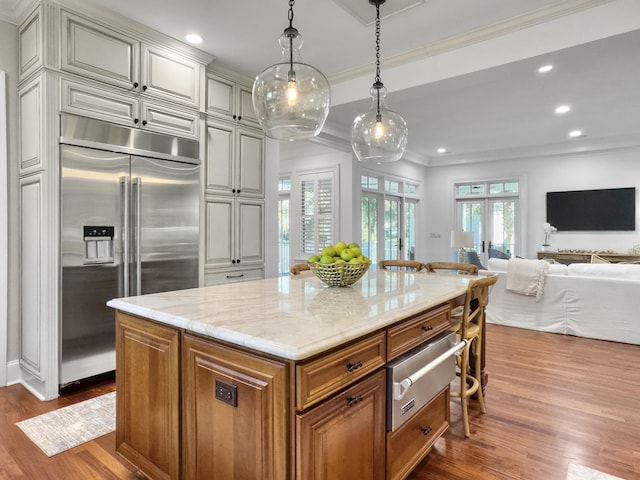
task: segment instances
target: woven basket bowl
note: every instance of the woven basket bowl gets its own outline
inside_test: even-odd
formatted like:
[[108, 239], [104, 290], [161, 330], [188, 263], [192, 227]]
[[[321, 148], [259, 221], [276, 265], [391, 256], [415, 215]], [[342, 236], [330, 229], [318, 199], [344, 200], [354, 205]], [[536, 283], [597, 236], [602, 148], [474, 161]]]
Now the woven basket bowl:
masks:
[[343, 287], [351, 285], [361, 278], [370, 266], [370, 262], [354, 264], [349, 263], [339, 264], [322, 264], [318, 262], [314, 263], [309, 263], [310, 268], [317, 277], [326, 284], [330, 286], [338, 286]]

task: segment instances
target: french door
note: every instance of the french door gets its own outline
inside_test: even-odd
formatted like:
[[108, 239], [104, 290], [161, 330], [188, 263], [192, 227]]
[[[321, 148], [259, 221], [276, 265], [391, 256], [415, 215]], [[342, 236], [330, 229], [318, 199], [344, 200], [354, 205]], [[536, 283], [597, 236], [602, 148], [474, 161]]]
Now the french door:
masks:
[[498, 250], [510, 256], [515, 255], [519, 248], [518, 233], [518, 202], [516, 198], [485, 198], [487, 199], [457, 200], [457, 209], [456, 228], [474, 233], [474, 248], [484, 265], [489, 257], [489, 249]]
[[361, 206], [362, 222], [362, 243], [363, 253], [369, 257], [374, 263], [381, 259], [415, 259], [416, 202], [410, 199], [386, 194], [368, 193], [363, 193]]

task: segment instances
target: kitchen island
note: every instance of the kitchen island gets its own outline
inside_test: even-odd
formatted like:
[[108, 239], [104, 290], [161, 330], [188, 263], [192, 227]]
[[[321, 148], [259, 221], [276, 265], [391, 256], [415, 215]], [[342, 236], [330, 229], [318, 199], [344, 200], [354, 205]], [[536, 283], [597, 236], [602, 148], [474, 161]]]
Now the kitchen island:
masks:
[[301, 479], [404, 479], [448, 427], [449, 409], [448, 386], [398, 430], [386, 433], [387, 382], [384, 365], [449, 328], [451, 304], [466, 292], [468, 277], [372, 269], [352, 287], [328, 287], [310, 273], [294, 277], [283, 277], [111, 300], [108, 305], [116, 309], [117, 394], [116, 449], [151, 479]]

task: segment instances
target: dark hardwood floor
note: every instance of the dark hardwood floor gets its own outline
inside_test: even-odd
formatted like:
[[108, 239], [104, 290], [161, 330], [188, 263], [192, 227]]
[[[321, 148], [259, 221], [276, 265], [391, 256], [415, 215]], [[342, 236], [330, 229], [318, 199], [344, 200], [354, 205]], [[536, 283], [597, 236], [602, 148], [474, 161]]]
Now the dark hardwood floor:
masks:
[[[452, 400], [451, 428], [408, 479], [415, 480], [438, 479], [457, 480], [504, 479], [565, 480], [569, 463], [577, 463], [629, 480], [640, 479], [640, 346], [613, 343], [492, 325], [488, 325], [487, 344], [487, 366], [490, 376], [486, 392], [487, 414], [479, 414], [474, 401], [470, 405], [471, 438], [465, 440], [458, 401]], [[83, 390], [67, 393], [54, 401], [40, 402], [22, 387], [17, 385], [0, 389], [0, 480], [25, 479], [138, 479], [134, 469], [114, 452], [115, 433], [110, 434], [48, 459], [16, 426], [15, 422], [76, 402], [114, 390], [114, 382], [106, 382]]]

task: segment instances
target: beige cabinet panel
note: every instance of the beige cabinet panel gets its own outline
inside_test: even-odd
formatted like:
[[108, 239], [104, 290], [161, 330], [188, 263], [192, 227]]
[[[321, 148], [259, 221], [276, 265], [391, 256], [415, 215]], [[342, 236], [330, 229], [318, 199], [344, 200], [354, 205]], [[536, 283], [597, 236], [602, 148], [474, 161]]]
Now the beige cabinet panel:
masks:
[[209, 74], [207, 77], [207, 112], [211, 114], [228, 120], [232, 120], [254, 126], [258, 126], [258, 120], [253, 106], [252, 95], [252, 88], [217, 75]]
[[43, 36], [42, 23], [42, 9], [36, 9], [23, 23], [20, 28], [18, 33], [19, 47], [19, 81], [23, 80], [40, 67], [42, 66], [43, 62], [42, 40]]
[[140, 45], [136, 39], [66, 11], [62, 11], [62, 32], [61, 70], [74, 73], [128, 89], [137, 89], [139, 82], [139, 71]]
[[42, 139], [41, 131], [43, 118], [42, 103], [42, 99], [44, 94], [43, 81], [43, 77], [36, 77], [20, 89], [19, 94], [19, 114], [20, 126], [19, 135], [20, 157], [20, 169], [23, 171], [28, 168], [35, 168], [42, 167]]
[[264, 218], [264, 202], [245, 199], [237, 199], [236, 210], [236, 226], [237, 232], [236, 251], [237, 263], [243, 264], [260, 262], [264, 262], [264, 251], [263, 236], [264, 228], [263, 224]]
[[234, 251], [233, 245], [234, 239], [233, 231], [234, 207], [235, 202], [233, 198], [207, 198], [205, 209], [205, 266], [230, 266]]
[[224, 122], [215, 122], [209, 121], [207, 129], [207, 150], [206, 183], [205, 188], [212, 193], [234, 195], [246, 197], [260, 198], [264, 197], [264, 137], [260, 132], [245, 128], [238, 127]]
[[204, 284], [207, 286], [246, 281], [264, 279], [264, 267], [240, 268], [235, 267], [228, 269], [214, 269], [210, 271], [205, 271]]
[[196, 111], [185, 109], [180, 109], [176, 107], [167, 105], [148, 102], [143, 101], [141, 105], [141, 124], [142, 128], [170, 135], [176, 135], [189, 138], [199, 139], [199, 115]]
[[141, 89], [144, 94], [148, 94], [193, 107], [198, 108], [200, 104], [200, 79], [203, 67], [198, 63], [179, 56], [162, 49], [142, 44], [142, 51]]

